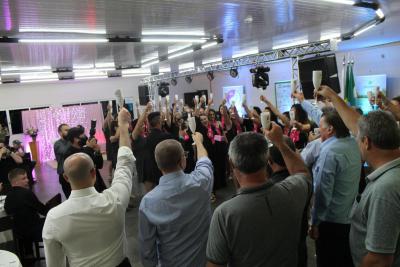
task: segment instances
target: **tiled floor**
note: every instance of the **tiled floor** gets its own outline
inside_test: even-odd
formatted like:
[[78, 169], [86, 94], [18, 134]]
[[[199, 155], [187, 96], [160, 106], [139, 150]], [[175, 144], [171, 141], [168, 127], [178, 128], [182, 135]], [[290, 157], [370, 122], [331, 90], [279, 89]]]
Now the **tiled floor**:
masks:
[[[55, 169], [48, 164], [42, 164], [36, 167], [35, 171], [35, 175], [37, 179], [37, 182], [34, 186], [33, 190], [41, 201], [45, 202], [57, 193], [62, 191], [58, 181], [58, 176]], [[134, 208], [129, 209], [126, 213], [126, 229], [128, 244], [129, 257], [131, 262], [134, 267], [142, 267], [139, 258], [137, 234], [138, 228], [138, 201], [133, 201]], [[231, 182], [224, 190], [217, 191], [218, 202], [214, 205], [214, 208], [224, 201], [232, 197], [235, 190]], [[314, 247], [313, 243], [309, 241], [308, 243], [309, 251], [309, 262], [308, 267], [315, 267]], [[109, 170], [109, 162], [105, 162], [103, 169], [101, 170], [101, 174], [107, 185], [109, 186], [110, 176], [107, 170]], [[40, 262], [36, 262], [32, 267], [45, 267], [45, 260]]]

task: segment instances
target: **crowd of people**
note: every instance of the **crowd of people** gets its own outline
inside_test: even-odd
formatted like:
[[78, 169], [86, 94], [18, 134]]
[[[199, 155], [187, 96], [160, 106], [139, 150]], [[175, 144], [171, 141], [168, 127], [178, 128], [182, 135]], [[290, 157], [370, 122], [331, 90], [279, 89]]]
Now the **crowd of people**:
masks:
[[[321, 105], [314, 105], [299, 92], [292, 93], [296, 102], [289, 111], [282, 113], [264, 96], [259, 99], [267, 105], [263, 111], [257, 106], [250, 108], [245, 101], [241, 104], [246, 114], [242, 118], [234, 105], [228, 106], [225, 99], [215, 110], [213, 99], [195, 98], [193, 106], [183, 105], [176, 100], [170, 104], [167, 97], [164, 108], [160, 102], [158, 111], [150, 101], [142, 112], [138, 109], [138, 118], [132, 121], [130, 113], [124, 107], [115, 118], [109, 106], [103, 129], [107, 142], [106, 147], [107, 157], [111, 162], [112, 184], [107, 190], [99, 171], [104, 166], [100, 148], [94, 138], [86, 138], [82, 127], [72, 127], [62, 123], [58, 129], [61, 138], [54, 145], [60, 184], [67, 200], [48, 211], [40, 204], [37, 213], [47, 214], [43, 229], [43, 237], [47, 266], [59, 266], [67, 260], [71, 266], [130, 266], [126, 243], [125, 214], [133, 188], [138, 191], [135, 181], [144, 185], [144, 195], [140, 202], [138, 235], [140, 255], [143, 266], [307, 266], [306, 236], [315, 240], [317, 267], [378, 266], [400, 266], [400, 132], [398, 124], [400, 117], [399, 99], [388, 100], [380, 91], [372, 102], [380, 109], [364, 115], [349, 105], [327, 86], [321, 86], [316, 93]], [[210, 203], [215, 202], [218, 190], [226, 186], [231, 178], [237, 190], [233, 198], [222, 203], [212, 212]], [[23, 171], [14, 171], [7, 175], [13, 187], [26, 186]], [[265, 125], [265, 112], [271, 122]]]

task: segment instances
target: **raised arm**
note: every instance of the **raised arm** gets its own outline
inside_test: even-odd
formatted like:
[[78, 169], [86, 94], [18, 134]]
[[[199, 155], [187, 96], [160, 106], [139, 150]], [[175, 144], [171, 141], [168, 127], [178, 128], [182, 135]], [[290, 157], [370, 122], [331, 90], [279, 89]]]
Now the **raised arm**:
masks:
[[347, 105], [346, 102], [329, 87], [327, 86], [321, 86], [317, 92], [317, 94], [318, 94], [326, 98], [331, 100], [332, 103], [347, 127], [352, 133], [355, 137], [358, 133], [358, 131], [357, 122], [361, 115], [354, 109]]
[[290, 120], [277, 109], [264, 95], [261, 95], [260, 98], [261, 101], [265, 103], [278, 118], [283, 122], [286, 127], [289, 127], [290, 125]]
[[139, 137], [142, 131], [143, 124], [145, 123], [147, 115], [151, 111], [152, 107], [151, 102], [148, 102], [148, 103], [145, 110], [141, 115], [138, 120], [136, 125], [132, 133], [132, 139], [135, 140]]
[[311, 181], [311, 177], [309, 174], [308, 169], [300, 155], [290, 149], [284, 140], [282, 130], [280, 126], [273, 122], [271, 131], [265, 130], [265, 133], [267, 137], [280, 151], [290, 174], [291, 175], [302, 173], [308, 176]]
[[166, 115], [166, 120], [168, 127], [171, 127], [171, 115], [169, 107], [169, 102], [166, 97], [165, 102], [166, 112], [165, 117]]

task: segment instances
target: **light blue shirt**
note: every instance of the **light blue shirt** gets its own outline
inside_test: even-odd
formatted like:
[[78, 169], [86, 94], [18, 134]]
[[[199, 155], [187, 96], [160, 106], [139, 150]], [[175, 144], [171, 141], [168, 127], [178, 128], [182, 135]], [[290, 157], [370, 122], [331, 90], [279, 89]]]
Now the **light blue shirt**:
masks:
[[321, 138], [320, 138], [313, 140], [314, 141], [308, 143], [306, 147], [301, 151], [301, 156], [303, 159], [305, 163], [308, 168], [312, 168], [313, 174], [316, 165], [315, 163], [317, 160], [319, 156], [320, 152], [320, 148], [322, 143]]
[[340, 138], [332, 137], [322, 142], [320, 154], [313, 170], [314, 180], [314, 191], [315, 195], [314, 206], [312, 210], [312, 225], [318, 225], [321, 221], [345, 224], [349, 224], [352, 205], [357, 195], [358, 191], [361, 168], [361, 158], [358, 146], [354, 138], [350, 137]]
[[144, 267], [161, 265], [162, 267], [177, 266], [206, 266], [206, 246], [211, 216], [210, 198], [213, 185], [213, 167], [211, 162], [206, 156], [198, 160], [195, 170], [191, 174], [186, 174], [182, 171], [168, 174], [161, 177], [158, 186], [144, 196], [141, 202], [139, 210], [139, 238], [141, 259]]
[[306, 112], [307, 112], [309, 117], [319, 126], [320, 120], [323, 114], [323, 113], [319, 107], [315, 106], [308, 101], [306, 100], [305, 100], [301, 102], [301, 105]]

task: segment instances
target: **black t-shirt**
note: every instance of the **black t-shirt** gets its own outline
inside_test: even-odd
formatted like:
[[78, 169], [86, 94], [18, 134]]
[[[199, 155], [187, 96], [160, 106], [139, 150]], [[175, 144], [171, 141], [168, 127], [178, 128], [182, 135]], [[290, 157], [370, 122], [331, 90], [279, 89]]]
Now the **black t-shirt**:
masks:
[[14, 220], [17, 234], [25, 238], [30, 239], [37, 239], [38, 235], [40, 236], [42, 231], [43, 223], [40, 218], [39, 214], [46, 216], [48, 209], [44, 204], [40, 202], [36, 196], [31, 190], [21, 187], [12, 187], [11, 191], [7, 195], [4, 207], [7, 214], [14, 216]]

